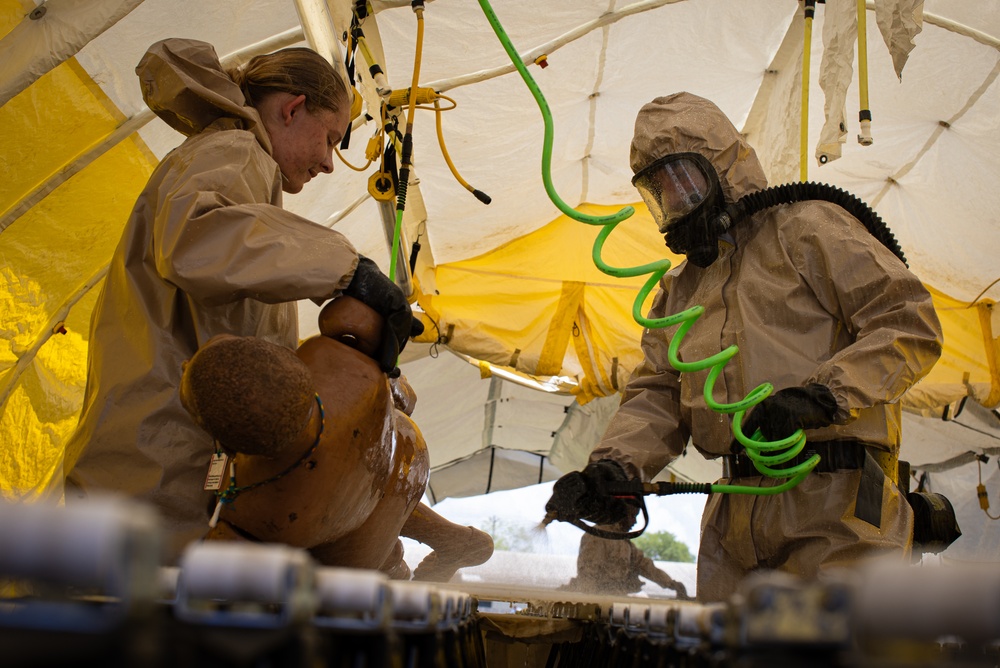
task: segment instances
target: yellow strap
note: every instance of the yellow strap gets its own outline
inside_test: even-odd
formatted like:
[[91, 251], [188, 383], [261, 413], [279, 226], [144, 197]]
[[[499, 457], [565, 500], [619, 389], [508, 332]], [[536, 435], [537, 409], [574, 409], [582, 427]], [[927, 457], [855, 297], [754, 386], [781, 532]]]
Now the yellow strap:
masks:
[[990, 393], [983, 405], [994, 406], [1000, 403], [1000, 336], [994, 336], [992, 329], [992, 317], [995, 304], [984, 302], [978, 302], [977, 307], [984, 343], [984, 349], [990, 376]]
[[568, 281], [563, 283], [559, 301], [555, 314], [550, 323], [535, 373], [537, 375], [557, 375], [561, 372], [566, 350], [572, 333], [573, 323], [583, 298], [585, 286], [583, 282]]
[[898, 453], [880, 450], [869, 447], [868, 451], [885, 474], [892, 482], [898, 486]]

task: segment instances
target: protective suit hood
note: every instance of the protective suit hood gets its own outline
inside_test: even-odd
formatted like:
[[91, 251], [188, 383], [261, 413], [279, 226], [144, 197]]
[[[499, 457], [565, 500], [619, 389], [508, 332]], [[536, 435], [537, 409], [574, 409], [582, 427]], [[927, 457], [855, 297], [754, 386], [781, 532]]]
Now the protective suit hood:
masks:
[[247, 105], [242, 91], [226, 72], [211, 44], [195, 40], [171, 38], [154, 43], [147, 51], [136, 67], [145, 103], [152, 111], [174, 129], [189, 137], [220, 121], [224, 121], [221, 129], [242, 129], [251, 132], [266, 151], [271, 154], [271, 142], [258, 113], [253, 107]]
[[710, 101], [686, 92], [679, 93], [657, 98], [644, 105], [637, 115], [630, 151], [630, 163], [633, 173], [637, 173], [656, 160], [667, 155], [683, 152], [699, 153], [711, 162], [717, 172], [726, 202], [734, 202], [744, 195], [767, 187], [767, 179], [754, 150], [745, 140], [722, 111]]

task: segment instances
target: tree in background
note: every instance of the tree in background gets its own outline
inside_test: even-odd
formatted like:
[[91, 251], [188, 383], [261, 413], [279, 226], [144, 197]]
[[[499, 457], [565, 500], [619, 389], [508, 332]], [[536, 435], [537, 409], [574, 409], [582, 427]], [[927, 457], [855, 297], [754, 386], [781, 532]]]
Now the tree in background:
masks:
[[480, 524], [480, 529], [490, 534], [494, 541], [494, 547], [496, 551], [529, 552], [536, 552], [535, 545], [537, 536], [533, 534], [532, 530], [520, 524], [501, 519], [496, 516], [491, 516]]
[[631, 541], [651, 559], [661, 561], [691, 563], [695, 561], [688, 546], [679, 540], [670, 531], [662, 531], [658, 532], [647, 532]]

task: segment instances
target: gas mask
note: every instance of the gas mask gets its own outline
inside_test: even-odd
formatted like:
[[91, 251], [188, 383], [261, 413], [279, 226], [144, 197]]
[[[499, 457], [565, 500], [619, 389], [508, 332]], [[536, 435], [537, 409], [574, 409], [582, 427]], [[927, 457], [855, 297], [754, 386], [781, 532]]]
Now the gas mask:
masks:
[[704, 268], [712, 264], [718, 256], [718, 236], [726, 229], [718, 218], [725, 208], [725, 202], [715, 169], [707, 159], [697, 153], [686, 152], [668, 155], [655, 161], [633, 176], [632, 183], [639, 191], [665, 240], [668, 247], [674, 253], [686, 255], [688, 260], [697, 266]]

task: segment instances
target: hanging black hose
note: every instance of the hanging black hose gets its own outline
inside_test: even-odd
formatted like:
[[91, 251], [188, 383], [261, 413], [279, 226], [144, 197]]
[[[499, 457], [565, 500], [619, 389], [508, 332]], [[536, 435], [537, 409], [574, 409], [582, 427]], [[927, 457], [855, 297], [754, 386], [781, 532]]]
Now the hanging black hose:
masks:
[[771, 187], [746, 195], [726, 209], [726, 215], [731, 219], [724, 227], [728, 227], [767, 208], [779, 205], [808, 200], [821, 200], [836, 204], [858, 219], [872, 235], [908, 267], [905, 255], [891, 231], [875, 211], [868, 206], [863, 200], [844, 190], [828, 184], [813, 182], [798, 182]]

